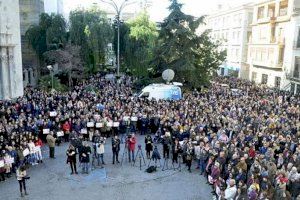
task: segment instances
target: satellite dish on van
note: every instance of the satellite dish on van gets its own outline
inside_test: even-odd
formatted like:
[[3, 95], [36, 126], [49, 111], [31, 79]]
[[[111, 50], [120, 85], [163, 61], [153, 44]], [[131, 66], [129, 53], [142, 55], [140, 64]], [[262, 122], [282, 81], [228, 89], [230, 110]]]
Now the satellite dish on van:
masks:
[[162, 78], [168, 83], [174, 79], [175, 73], [173, 70], [169, 69], [165, 70], [162, 74]]

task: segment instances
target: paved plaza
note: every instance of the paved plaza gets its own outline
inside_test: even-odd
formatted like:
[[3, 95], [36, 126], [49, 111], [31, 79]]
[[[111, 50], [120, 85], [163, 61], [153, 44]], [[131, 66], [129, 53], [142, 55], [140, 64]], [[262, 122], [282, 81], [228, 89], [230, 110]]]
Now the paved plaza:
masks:
[[[87, 175], [79, 173], [78, 175], [70, 175], [70, 169], [66, 162], [66, 158], [65, 153], [68, 145], [64, 144], [56, 148], [56, 159], [52, 160], [48, 159], [48, 152], [46, 147], [44, 150], [44, 163], [31, 167], [28, 172], [31, 178], [27, 183], [29, 195], [23, 198], [20, 197], [18, 184], [17, 180], [13, 177], [4, 182], [0, 182], [0, 200], [28, 199], [33, 200], [65, 200], [69, 199], [76, 200], [86, 199], [125, 200], [195, 200], [201, 200], [212, 199], [211, 193], [211, 189], [206, 183], [206, 181], [194, 167], [191, 174], [182, 165], [182, 171], [172, 169], [163, 171], [159, 167], [157, 172], [150, 174], [144, 172], [147, 166], [143, 166], [141, 171], [139, 168], [139, 162], [134, 166], [128, 163], [128, 159], [124, 159], [123, 165], [112, 165], [111, 139], [109, 137], [106, 146], [105, 160], [106, 164], [104, 168], [97, 168], [93, 170]], [[124, 146], [122, 143], [120, 154], [121, 160], [123, 152]], [[137, 140], [142, 144], [144, 137], [140, 136]], [[146, 165], [150, 162], [146, 159]], [[81, 172], [81, 168], [77, 171]], [[163, 160], [160, 162], [163, 164]]]

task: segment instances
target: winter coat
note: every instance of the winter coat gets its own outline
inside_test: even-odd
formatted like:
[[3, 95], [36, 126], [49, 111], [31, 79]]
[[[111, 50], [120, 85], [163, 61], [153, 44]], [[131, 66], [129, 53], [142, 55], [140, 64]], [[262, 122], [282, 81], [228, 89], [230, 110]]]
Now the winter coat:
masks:
[[81, 154], [81, 162], [85, 163], [89, 163], [90, 161], [90, 156], [89, 156], [91, 153], [91, 148], [89, 146], [85, 147], [86, 146], [82, 147]]
[[153, 149], [153, 144], [152, 146], [153, 142], [151, 136], [149, 137], [145, 137], [145, 141], [146, 147], [145, 146], [146, 151], [152, 151]]
[[298, 181], [290, 182], [289, 189], [290, 187], [290, 192], [292, 197], [298, 197], [296, 196], [300, 195], [300, 180], [296, 180]]
[[128, 147], [130, 151], [134, 151], [135, 150], [136, 138], [135, 137], [131, 137], [128, 141]]

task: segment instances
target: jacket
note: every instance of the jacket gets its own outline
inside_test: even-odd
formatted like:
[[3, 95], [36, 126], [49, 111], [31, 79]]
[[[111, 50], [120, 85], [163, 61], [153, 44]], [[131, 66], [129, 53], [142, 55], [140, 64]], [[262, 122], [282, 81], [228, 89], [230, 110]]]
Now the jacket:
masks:
[[81, 154], [81, 162], [85, 163], [89, 163], [90, 161], [90, 156], [89, 156], [91, 153], [91, 148], [89, 146], [85, 147], [86, 146], [82, 147]]
[[51, 135], [49, 135], [51, 134], [47, 135], [46, 139], [49, 146], [50, 147], [55, 147], [55, 143], [56, 139]]
[[134, 151], [135, 149], [136, 139], [137, 138], [133, 137], [129, 139], [128, 142], [128, 147], [130, 151]]

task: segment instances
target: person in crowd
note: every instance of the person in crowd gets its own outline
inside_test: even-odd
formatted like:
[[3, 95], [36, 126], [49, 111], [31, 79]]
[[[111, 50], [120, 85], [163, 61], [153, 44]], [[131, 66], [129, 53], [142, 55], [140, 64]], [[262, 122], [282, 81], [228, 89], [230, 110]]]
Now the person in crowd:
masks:
[[118, 136], [119, 135], [115, 135], [112, 139], [112, 146], [113, 158], [113, 162], [111, 163], [115, 164], [115, 162], [119, 163], [119, 159], [117, 158], [119, 158], [120, 144], [121, 142]]
[[36, 158], [38, 163], [43, 163], [42, 149], [41, 149], [43, 145], [43, 144], [41, 139], [37, 137], [35, 137], [35, 141], [34, 145], [35, 143], [35, 148]]
[[[28, 179], [27, 173], [25, 167], [26, 166], [20, 166], [18, 169], [16, 174], [18, 182], [19, 182], [19, 186], [21, 197], [25, 196], [23, 195], [26, 194], [24, 195], [28, 195], [26, 188], [26, 179]], [[24, 190], [24, 193], [23, 192]]]
[[81, 157], [82, 169], [83, 173], [84, 173], [88, 174], [89, 172], [90, 155], [92, 152], [90, 147], [86, 141], [84, 142], [83, 143], [83, 147], [81, 151]]
[[179, 154], [182, 154], [182, 149], [178, 139], [177, 137], [174, 141], [174, 142], [172, 146], [172, 163], [175, 164], [173, 163], [178, 163], [178, 158]]
[[235, 200], [236, 194], [237, 196], [237, 191], [236, 184], [235, 180], [231, 179], [229, 182], [228, 187], [226, 189], [224, 195], [225, 193], [224, 198], [227, 200]]
[[50, 134], [48, 134], [46, 138], [49, 148], [49, 157], [53, 159], [55, 158], [55, 142], [56, 140], [53, 135], [54, 135], [53, 132], [50, 132]]
[[67, 156], [67, 164], [70, 164], [71, 171], [71, 175], [75, 174], [73, 173], [78, 174], [77, 169], [76, 154], [77, 154], [76, 151], [75, 147], [71, 144], [70, 144], [68, 149], [67, 150], [66, 154]]
[[135, 151], [136, 141], [137, 143], [136, 139], [135, 134], [131, 134], [131, 135], [128, 139], [127, 144], [128, 142], [127, 146], [128, 144], [128, 154], [129, 162], [133, 161], [134, 163], [135, 159]]
[[99, 143], [97, 143], [96, 149], [97, 157], [97, 161], [99, 167], [100, 165], [100, 161], [102, 165], [105, 165], [104, 158], [105, 148], [106, 138], [104, 137], [100, 137]]
[[170, 132], [166, 132], [163, 138], [163, 158], [168, 159], [169, 159], [170, 149], [171, 149], [172, 141]]
[[153, 150], [153, 142], [152, 138], [150, 134], [147, 134], [146, 138], [145, 136], [145, 147], [147, 159], [151, 159], [151, 153]]

